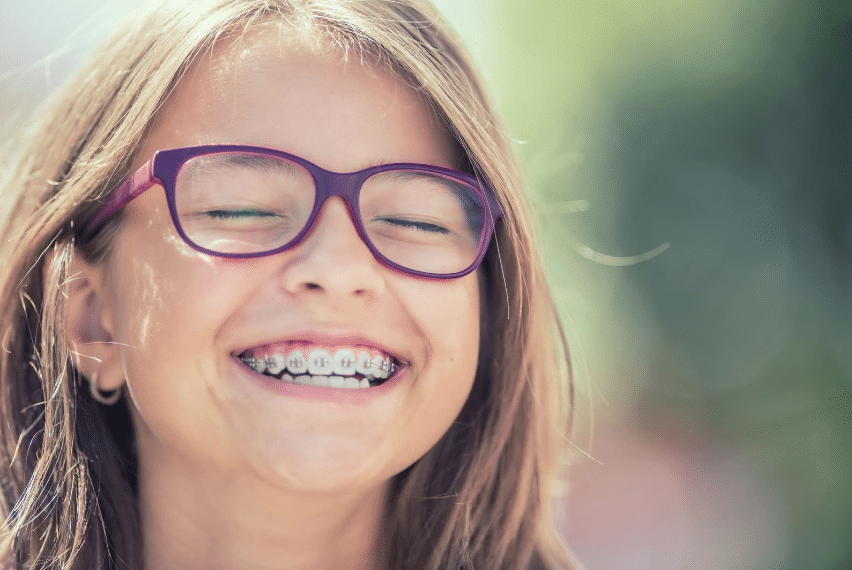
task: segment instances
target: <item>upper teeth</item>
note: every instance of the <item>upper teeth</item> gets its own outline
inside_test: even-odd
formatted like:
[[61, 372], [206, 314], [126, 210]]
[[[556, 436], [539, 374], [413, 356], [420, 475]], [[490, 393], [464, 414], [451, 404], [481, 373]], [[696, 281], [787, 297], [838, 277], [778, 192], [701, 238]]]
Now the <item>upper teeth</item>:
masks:
[[328, 375], [332, 373], [334, 369], [332, 355], [322, 349], [314, 349], [309, 353], [307, 365], [308, 367], [308, 373], [314, 375]]
[[348, 349], [341, 349], [335, 352], [333, 360], [333, 372], [338, 375], [347, 376], [353, 375], [356, 371], [356, 358], [354, 352]]
[[293, 351], [286, 357], [286, 367], [291, 373], [300, 374], [307, 372], [308, 368], [307, 362], [300, 351]]
[[284, 358], [279, 354], [273, 354], [272, 356], [265, 359], [266, 371], [272, 374], [277, 374], [283, 371], [286, 365]]
[[277, 353], [266, 355], [262, 358], [250, 356], [241, 359], [258, 372], [277, 375], [286, 369], [290, 374], [297, 375], [309, 374], [316, 376], [327, 376], [331, 375], [350, 376], [359, 373], [370, 379], [384, 379], [388, 377], [395, 371], [396, 367], [390, 357], [371, 357], [369, 353], [361, 350], [357, 356], [351, 349], [339, 349], [333, 355], [327, 350], [316, 348], [309, 352], [306, 359], [302, 350], [293, 350], [285, 357]]

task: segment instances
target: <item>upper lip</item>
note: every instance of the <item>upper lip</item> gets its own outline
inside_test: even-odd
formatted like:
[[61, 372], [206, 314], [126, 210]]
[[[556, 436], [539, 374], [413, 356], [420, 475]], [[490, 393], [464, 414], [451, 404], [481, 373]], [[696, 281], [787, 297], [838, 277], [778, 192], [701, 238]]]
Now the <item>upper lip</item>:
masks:
[[232, 355], [237, 356], [252, 348], [260, 346], [293, 342], [301, 342], [330, 347], [338, 346], [355, 347], [359, 346], [373, 348], [392, 357], [402, 364], [407, 364], [409, 361], [399, 348], [395, 348], [372, 337], [355, 333], [325, 333], [314, 331], [299, 331], [260, 339], [233, 351]]

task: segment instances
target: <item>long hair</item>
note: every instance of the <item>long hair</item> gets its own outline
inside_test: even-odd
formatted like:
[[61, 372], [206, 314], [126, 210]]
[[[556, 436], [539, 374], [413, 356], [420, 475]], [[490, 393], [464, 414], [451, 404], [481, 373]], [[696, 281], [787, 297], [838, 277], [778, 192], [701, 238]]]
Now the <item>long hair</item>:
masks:
[[539, 259], [525, 190], [513, 151], [466, 53], [427, 0], [195, 0], [160, 7], [134, 19], [70, 81], [15, 144], [20, 154], [0, 174], [0, 259], [4, 260], [0, 276], [0, 498], [0, 568], [142, 568], [133, 433], [125, 403], [106, 408], [93, 400], [82, 377], [74, 370], [65, 332], [65, 294], [75, 284], [68, 268], [75, 253], [95, 260], [110, 255], [110, 231], [103, 232], [94, 244], [79, 243], [82, 230], [109, 193], [129, 174], [138, 149], [160, 108], [189, 66], [221, 39], [236, 37], [267, 21], [283, 21], [321, 36], [344, 55], [372, 58], [422, 93], [463, 149], [469, 171], [489, 183], [506, 211], [481, 270], [483, 287], [482, 350], [472, 391], [460, 415], [439, 442], [421, 459], [393, 479], [386, 515], [384, 564], [386, 568], [420, 570], [468, 569], [497, 570], [576, 568], [553, 528], [550, 505], [572, 414], [572, 386], [566, 345]]

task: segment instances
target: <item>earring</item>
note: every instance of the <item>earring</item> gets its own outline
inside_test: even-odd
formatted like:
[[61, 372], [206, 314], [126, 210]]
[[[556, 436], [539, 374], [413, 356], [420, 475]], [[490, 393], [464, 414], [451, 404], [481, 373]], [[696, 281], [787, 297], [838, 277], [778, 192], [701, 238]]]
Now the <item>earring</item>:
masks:
[[122, 394], [122, 389], [119, 388], [110, 392], [104, 392], [99, 389], [97, 385], [97, 372], [89, 382], [90, 392], [93, 399], [105, 406], [112, 406], [119, 400]]

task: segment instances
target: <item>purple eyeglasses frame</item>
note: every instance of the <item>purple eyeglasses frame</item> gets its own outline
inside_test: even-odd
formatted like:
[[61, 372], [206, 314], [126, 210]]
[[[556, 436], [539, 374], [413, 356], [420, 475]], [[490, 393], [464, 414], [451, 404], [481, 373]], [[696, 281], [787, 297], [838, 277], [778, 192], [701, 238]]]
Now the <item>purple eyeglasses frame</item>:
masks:
[[[350, 217], [359, 235], [377, 260], [384, 265], [407, 274], [423, 278], [452, 279], [469, 274], [479, 266], [491, 241], [496, 221], [504, 214], [492, 190], [474, 177], [457, 170], [432, 165], [413, 163], [400, 163], [384, 164], [349, 173], [338, 173], [324, 169], [302, 158], [279, 150], [262, 147], [238, 145], [203, 145], [156, 151], [152, 157], [121, 184], [112, 197], [101, 208], [84, 232], [84, 240], [91, 239], [105, 224], [108, 218], [153, 186], [160, 184], [164, 189], [174, 227], [183, 240], [195, 250], [213, 256], [238, 259], [263, 257], [285, 251], [295, 246], [310, 232], [325, 201], [332, 196], [340, 196], [347, 205]], [[266, 155], [285, 159], [304, 167], [314, 179], [316, 194], [313, 209], [303, 229], [289, 242], [274, 249], [255, 253], [225, 253], [209, 250], [192, 242], [182, 229], [177, 212], [175, 196], [176, 180], [181, 168], [188, 160], [199, 156], [228, 152], [239, 152]], [[471, 265], [464, 270], [450, 274], [438, 274], [419, 271], [404, 267], [384, 257], [369, 240], [361, 220], [358, 202], [361, 186], [371, 175], [389, 170], [414, 170], [435, 174], [463, 183], [483, 197], [486, 208], [477, 256]]]

